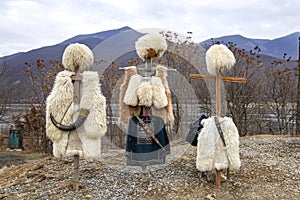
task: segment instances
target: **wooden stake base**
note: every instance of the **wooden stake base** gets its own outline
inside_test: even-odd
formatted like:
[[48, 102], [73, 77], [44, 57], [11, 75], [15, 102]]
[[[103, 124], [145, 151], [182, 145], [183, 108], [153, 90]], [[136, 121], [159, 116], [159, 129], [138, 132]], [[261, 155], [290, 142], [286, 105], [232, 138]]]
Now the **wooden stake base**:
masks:
[[73, 181], [74, 183], [73, 187], [76, 192], [80, 191], [79, 190], [79, 155], [74, 155], [74, 170]]
[[[216, 168], [216, 178], [215, 182], [216, 186], [220, 188], [221, 186], [221, 170], [217, 170]], [[229, 168], [226, 169], [227, 173], [227, 179], [231, 178], [230, 177], [230, 172]]]

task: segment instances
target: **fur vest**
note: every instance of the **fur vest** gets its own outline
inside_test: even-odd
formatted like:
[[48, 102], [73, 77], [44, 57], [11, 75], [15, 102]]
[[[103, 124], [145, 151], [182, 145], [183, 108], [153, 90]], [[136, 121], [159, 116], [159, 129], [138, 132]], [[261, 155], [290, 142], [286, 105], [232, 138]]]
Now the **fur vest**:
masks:
[[198, 137], [197, 151], [196, 166], [199, 171], [210, 171], [214, 169], [219, 170], [229, 168], [232, 170], [238, 170], [241, 165], [239, 154], [239, 136], [238, 131], [232, 119], [227, 117], [219, 118], [220, 125], [224, 135], [224, 139], [226, 144], [225, 148], [221, 139], [218, 131], [213, 117], [207, 119], [201, 120], [204, 126], [200, 133]]
[[90, 112], [83, 125], [74, 131], [61, 131], [53, 125], [50, 119], [50, 113], [52, 113], [56, 120], [63, 124], [68, 125], [74, 122], [78, 116], [78, 110], [74, 110], [73, 101], [74, 88], [71, 77], [75, 73], [67, 70], [63, 70], [57, 74], [53, 88], [46, 102], [46, 134], [53, 142], [53, 153], [55, 157], [60, 157], [71, 156], [78, 154], [87, 160], [92, 160], [100, 157], [101, 149], [101, 137], [105, 135], [107, 129], [106, 122], [106, 99], [102, 94], [97, 72], [87, 71], [82, 72], [82, 79], [80, 85], [80, 103], [79, 108], [84, 108], [89, 110]]
[[171, 93], [168, 85], [167, 76], [167, 69], [159, 64], [156, 68], [156, 72], [155, 76], [149, 77], [142, 77], [141, 75], [137, 74], [137, 70], [135, 66], [127, 67], [125, 70], [125, 78], [123, 83], [120, 88], [119, 104], [120, 106], [120, 116], [119, 121], [122, 123], [128, 123], [129, 119], [133, 118], [133, 112], [137, 112], [140, 113], [140, 106], [144, 106], [151, 107], [152, 115], [162, 118], [166, 125], [170, 125], [173, 123], [174, 119], [172, 104]]

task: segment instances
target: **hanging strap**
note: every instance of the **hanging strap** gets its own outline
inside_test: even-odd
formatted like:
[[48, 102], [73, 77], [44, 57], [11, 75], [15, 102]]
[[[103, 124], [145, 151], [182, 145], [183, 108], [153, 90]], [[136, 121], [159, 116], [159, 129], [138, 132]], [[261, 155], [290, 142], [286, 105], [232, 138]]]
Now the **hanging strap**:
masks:
[[223, 143], [226, 148], [225, 138], [224, 140], [224, 135], [219, 122], [218, 117], [215, 116], [214, 119], [218, 132]]
[[155, 136], [154, 134], [148, 127], [140, 117], [135, 113], [134, 115], [137, 119], [139, 122], [139, 123], [150, 136], [164, 151], [165, 149], [159, 141]]

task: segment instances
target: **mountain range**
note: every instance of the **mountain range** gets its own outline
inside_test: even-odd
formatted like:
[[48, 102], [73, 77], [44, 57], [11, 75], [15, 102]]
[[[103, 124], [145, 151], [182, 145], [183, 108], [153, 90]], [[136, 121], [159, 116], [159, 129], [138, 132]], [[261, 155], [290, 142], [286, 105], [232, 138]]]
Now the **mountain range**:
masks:
[[[109, 64], [114, 61], [124, 59], [126, 57], [128, 59], [137, 57], [134, 48], [134, 43], [143, 33], [138, 32], [131, 28], [126, 26], [119, 29], [111, 30], [90, 34], [75, 36], [58, 44], [43, 47], [26, 52], [22, 52], [0, 58], [0, 60], [6, 60], [8, 68], [5, 75], [0, 78], [0, 85], [2, 88], [6, 85], [18, 83], [18, 91], [19, 96], [15, 99], [20, 99], [27, 98], [31, 93], [31, 89], [28, 78], [23, 71], [25, 63], [34, 64], [39, 59], [43, 59], [46, 64], [51, 60], [55, 60], [60, 61], [64, 50], [69, 44], [78, 42], [85, 44], [93, 50], [96, 62], [100, 60], [108, 63]], [[225, 36], [217, 38], [213, 38], [213, 41], [219, 41], [223, 43], [232, 42], [237, 44], [237, 48], [244, 49], [248, 51], [252, 49], [256, 46], [260, 47], [261, 51], [260, 53], [276, 59], [282, 59], [285, 52], [293, 60], [298, 60], [298, 39], [300, 35], [300, 32], [296, 32], [286, 36], [271, 40], [263, 39], [252, 39], [244, 37], [240, 35], [235, 35]], [[199, 43], [200, 45], [207, 46], [212, 45], [212, 38]], [[101, 71], [101, 67], [96, 68], [96, 70]]]
[[255, 46], [256, 46], [260, 47], [261, 51], [260, 53], [266, 55], [273, 57], [277, 59], [283, 59], [283, 55], [286, 53], [289, 58], [290, 55], [292, 60], [297, 60], [298, 58], [298, 53], [299, 43], [298, 39], [300, 36], [300, 32], [294, 32], [294, 33], [278, 38], [272, 40], [268, 39], [252, 39], [244, 37], [240, 35], [233, 35], [210, 39], [202, 42], [199, 44], [206, 45], [210, 45], [212, 44], [212, 40], [217, 41], [224, 43], [232, 42], [235, 44], [237, 44], [237, 48], [244, 49], [248, 51], [252, 49], [253, 50]]

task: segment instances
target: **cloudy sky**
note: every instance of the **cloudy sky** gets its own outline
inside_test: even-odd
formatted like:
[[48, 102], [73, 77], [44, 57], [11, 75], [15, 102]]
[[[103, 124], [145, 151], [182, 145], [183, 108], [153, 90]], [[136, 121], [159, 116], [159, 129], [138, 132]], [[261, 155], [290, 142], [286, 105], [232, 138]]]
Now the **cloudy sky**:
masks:
[[287, 35], [300, 30], [300, 0], [294, 0], [179, 0], [70, 0], [0, 0], [0, 57], [23, 51], [27, 51], [41, 47], [56, 44], [77, 35], [94, 33], [128, 26], [136, 30], [147, 28], [161, 28], [177, 32], [184, 35], [189, 31], [193, 32], [193, 40], [197, 42], [226, 35], [239, 34], [249, 38], [272, 39]]

